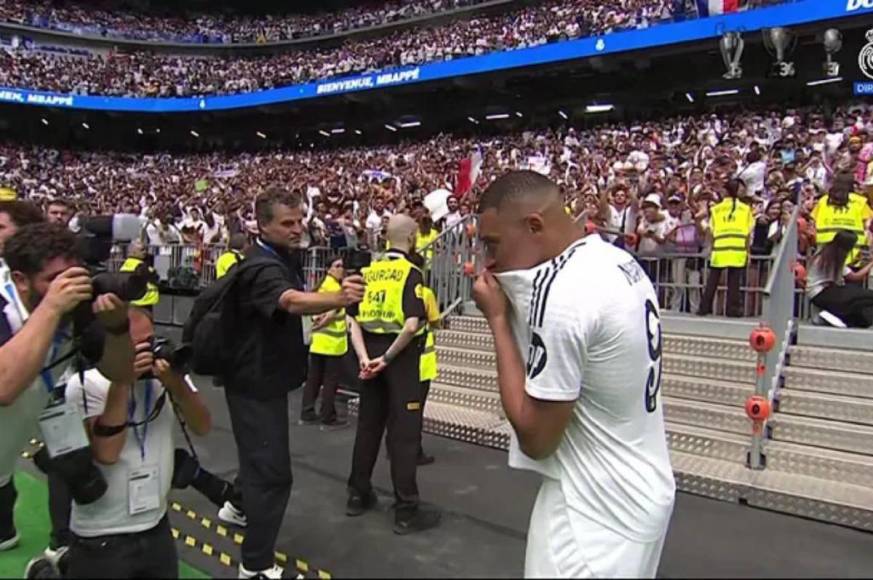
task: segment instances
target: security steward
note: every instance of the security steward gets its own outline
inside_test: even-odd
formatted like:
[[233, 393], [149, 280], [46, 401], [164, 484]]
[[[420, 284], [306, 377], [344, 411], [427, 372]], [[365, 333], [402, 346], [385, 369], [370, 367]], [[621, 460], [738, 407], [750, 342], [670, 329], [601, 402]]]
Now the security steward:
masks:
[[750, 245], [755, 222], [752, 209], [749, 205], [739, 200], [743, 181], [736, 179], [732, 179], [727, 182], [725, 189], [726, 195], [724, 199], [710, 209], [710, 224], [713, 242], [710, 260], [710, 269], [701, 303], [699, 315], [711, 315], [715, 295], [723, 272], [727, 271], [727, 296], [726, 315], [730, 317], [743, 317], [743, 305], [740, 289], [748, 261]]
[[[440, 319], [439, 308], [434, 291], [429, 286], [423, 286], [422, 291], [426, 314], [425, 333], [425, 343], [420, 360], [419, 371], [422, 394], [422, 414], [424, 410], [431, 385], [438, 375], [438, 362], [435, 341], [435, 331], [439, 327]], [[417, 463], [420, 466], [432, 464], [435, 460], [433, 456], [425, 454], [420, 442]], [[424, 264], [424, 258], [419, 254], [413, 254], [410, 259], [416, 267], [422, 268]]]
[[873, 213], [864, 196], [852, 192], [854, 184], [854, 176], [850, 173], [843, 173], [836, 176], [830, 192], [819, 200], [812, 213], [816, 228], [816, 245], [820, 248], [831, 242], [839, 231], [845, 230], [854, 232], [857, 236], [856, 246], [849, 254], [846, 264], [850, 266], [858, 262], [862, 250], [867, 247], [867, 241], [866, 226], [873, 217]]
[[433, 225], [433, 220], [424, 208], [418, 219], [419, 225], [415, 240], [415, 251], [419, 253], [424, 257], [427, 268], [431, 264], [433, 257], [433, 244], [439, 236], [439, 231]]
[[229, 241], [228, 250], [220, 255], [215, 264], [216, 274], [216, 279], [220, 279], [227, 274], [231, 267], [244, 259], [244, 253], [247, 249], [248, 243], [247, 237], [243, 234], [234, 234]]
[[[343, 359], [348, 351], [348, 333], [345, 309], [341, 308], [314, 317], [307, 380], [304, 388], [301, 417], [301, 422], [309, 424], [320, 422], [329, 426], [337, 426], [341, 424], [337, 416], [335, 401]], [[341, 284], [344, 274], [342, 258], [333, 261], [318, 291], [332, 293], [341, 291]], [[322, 398], [320, 413], [316, 414], [315, 407], [320, 390]]]
[[[143, 298], [130, 302], [131, 305], [140, 307], [150, 312], [159, 301], [160, 297], [159, 289], [157, 285], [158, 277], [153, 267], [149, 265], [147, 266], [150, 280], [147, 285], [147, 290]], [[122, 265], [119, 271], [123, 273], [136, 271], [141, 265], [145, 264], [146, 254], [145, 246], [140, 241], [136, 241], [131, 243], [129, 248], [128, 257]]]
[[372, 488], [371, 479], [383, 435], [387, 425], [387, 442], [396, 501], [394, 532], [400, 535], [431, 529], [439, 524], [440, 516], [438, 512], [420, 507], [416, 477], [422, 418], [422, 392], [419, 377], [420, 358], [424, 341], [424, 322], [426, 314], [423, 299], [423, 277], [421, 271], [410, 262], [408, 256], [415, 243], [417, 224], [411, 217], [400, 214], [389, 219], [387, 234], [392, 249], [362, 272], [366, 285], [364, 300], [360, 304], [348, 308], [352, 341], [359, 360], [361, 383], [359, 417], [349, 487], [347, 516], [359, 516], [376, 506], [377, 500]]

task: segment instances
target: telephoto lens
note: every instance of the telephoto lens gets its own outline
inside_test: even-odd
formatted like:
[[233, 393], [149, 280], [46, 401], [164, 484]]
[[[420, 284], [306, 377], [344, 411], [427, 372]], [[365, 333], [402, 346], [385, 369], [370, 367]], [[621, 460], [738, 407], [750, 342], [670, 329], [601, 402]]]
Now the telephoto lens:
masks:
[[43, 472], [57, 474], [67, 485], [74, 500], [81, 505], [88, 505], [100, 499], [106, 492], [108, 487], [105, 478], [100, 470], [94, 463], [93, 455], [90, 447], [86, 447], [51, 458], [46, 448], [41, 449], [33, 458], [36, 465]]

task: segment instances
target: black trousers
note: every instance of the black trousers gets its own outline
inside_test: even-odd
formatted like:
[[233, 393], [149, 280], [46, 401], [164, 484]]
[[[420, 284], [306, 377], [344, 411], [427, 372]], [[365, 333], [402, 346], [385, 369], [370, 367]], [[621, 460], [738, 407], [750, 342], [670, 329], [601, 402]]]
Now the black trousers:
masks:
[[50, 539], [50, 548], [54, 550], [71, 544], [72, 534], [70, 530], [71, 508], [72, 497], [68, 486], [60, 476], [52, 472], [47, 473], [49, 496], [49, 511], [52, 527]]
[[[424, 410], [429, 393], [431, 382], [430, 380], [421, 382], [422, 402], [421, 406], [422, 408], [422, 418], [423, 420]], [[422, 443], [422, 430], [419, 431], [419, 450], [418, 455], [423, 457], [424, 453]]]
[[17, 497], [17, 491], [14, 484], [14, 480], [11, 479], [8, 484], [0, 488], [0, 539], [6, 539], [11, 538], [15, 531], [14, 518], [14, 508]]
[[723, 272], [727, 271], [727, 294], [726, 315], [729, 317], [743, 317], [743, 304], [740, 290], [745, 270], [745, 268], [717, 268], [710, 266], [709, 272], [701, 302], [699, 315], [708, 315], [712, 313], [713, 304], [719, 283]]
[[145, 532], [92, 538], [73, 537], [67, 578], [178, 578], [178, 556], [167, 516], [165, 516], [157, 526]]
[[342, 356], [332, 356], [312, 353], [309, 357], [309, 365], [307, 378], [304, 389], [301, 416], [305, 418], [315, 414], [316, 401], [321, 391], [322, 400], [319, 414], [323, 422], [333, 422], [337, 417], [335, 403], [342, 361]]
[[848, 326], [854, 328], [868, 328], [873, 326], [873, 291], [864, 288], [857, 285], [835, 286], [827, 287], [811, 300], [814, 305], [835, 315], [839, 318]]
[[264, 570], [274, 565], [275, 546], [291, 493], [292, 479], [289, 443], [288, 395], [266, 400], [259, 400], [236, 394], [232, 391], [225, 390], [234, 435], [238, 451], [239, 469], [238, 479], [242, 494], [242, 506], [248, 520], [246, 536], [242, 546], [242, 563], [245, 568], [252, 571]]
[[[418, 379], [421, 341], [417, 338], [403, 351], [374, 379], [361, 382], [359, 417], [353, 455], [352, 469], [348, 484], [351, 492], [362, 496], [372, 493], [371, 477], [377, 460], [382, 438], [387, 428], [387, 446], [391, 461], [391, 474], [397, 505], [397, 513], [416, 511], [419, 501], [419, 496], [416, 479], [417, 459], [421, 441], [422, 415], [422, 388]], [[368, 342], [368, 350], [373, 357], [386, 349], [373, 349]]]

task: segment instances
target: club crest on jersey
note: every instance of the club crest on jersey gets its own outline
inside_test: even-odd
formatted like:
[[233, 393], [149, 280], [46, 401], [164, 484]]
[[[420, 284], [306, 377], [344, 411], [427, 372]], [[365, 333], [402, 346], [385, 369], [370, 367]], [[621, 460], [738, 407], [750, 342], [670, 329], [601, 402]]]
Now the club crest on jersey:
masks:
[[532, 379], [539, 375], [544, 369], [547, 362], [547, 352], [543, 341], [537, 332], [533, 332], [530, 345], [529, 346], [526, 369], [528, 378]]

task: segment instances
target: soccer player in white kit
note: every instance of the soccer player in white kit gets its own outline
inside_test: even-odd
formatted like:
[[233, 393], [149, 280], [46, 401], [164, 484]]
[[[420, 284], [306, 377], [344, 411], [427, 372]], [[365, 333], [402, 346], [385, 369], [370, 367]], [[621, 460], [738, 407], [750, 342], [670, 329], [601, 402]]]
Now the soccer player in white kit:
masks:
[[486, 271], [475, 281], [474, 296], [494, 335], [500, 393], [505, 413], [513, 428], [509, 460], [512, 467], [537, 471], [544, 477], [528, 526], [525, 577], [655, 577], [674, 502], [675, 486], [669, 457], [659, 391], [661, 376], [661, 331], [657, 297], [648, 278], [630, 254], [582, 231], [564, 212], [560, 190], [550, 179], [531, 171], [516, 171], [498, 178], [481, 197], [479, 235], [486, 252]]

